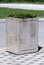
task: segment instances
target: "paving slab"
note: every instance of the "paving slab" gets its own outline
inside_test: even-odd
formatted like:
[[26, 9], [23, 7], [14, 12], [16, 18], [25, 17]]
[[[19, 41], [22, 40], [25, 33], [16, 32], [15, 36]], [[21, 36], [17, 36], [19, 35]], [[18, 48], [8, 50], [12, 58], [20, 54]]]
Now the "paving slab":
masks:
[[5, 49], [3, 48], [0, 49], [0, 65], [44, 65], [44, 47], [43, 47], [40, 49], [41, 50], [35, 53], [30, 54], [28, 53], [29, 54], [24, 54], [20, 55], [12, 54], [6, 51], [6, 47]]

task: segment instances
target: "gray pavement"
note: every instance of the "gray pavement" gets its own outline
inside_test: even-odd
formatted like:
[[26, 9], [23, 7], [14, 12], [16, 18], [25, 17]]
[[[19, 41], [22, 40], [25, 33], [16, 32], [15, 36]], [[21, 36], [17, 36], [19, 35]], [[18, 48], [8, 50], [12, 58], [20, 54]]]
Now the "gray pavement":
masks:
[[6, 4], [8, 3], [1, 4], [0, 2], [0, 7], [14, 8], [24, 9], [33, 10], [44, 10], [44, 5], [42, 4], [22, 4], [12, 3]]
[[2, 48], [0, 50], [0, 65], [44, 65], [44, 47], [40, 49], [41, 50], [35, 53], [29, 54], [30, 53], [18, 55], [16, 54], [12, 54], [11, 52], [11, 54], [5, 51], [8, 49], [4, 48], [6, 49]]

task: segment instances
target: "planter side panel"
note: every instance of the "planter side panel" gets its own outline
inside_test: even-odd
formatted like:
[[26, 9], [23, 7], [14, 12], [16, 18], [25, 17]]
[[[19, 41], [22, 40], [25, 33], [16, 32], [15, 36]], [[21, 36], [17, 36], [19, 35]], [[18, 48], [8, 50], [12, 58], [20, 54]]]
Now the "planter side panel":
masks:
[[33, 52], [38, 51], [38, 23], [37, 19], [35, 20], [25, 20], [28, 22], [21, 22], [20, 27], [20, 49], [21, 53], [29, 51], [27, 52]]
[[18, 26], [19, 22], [13, 19], [11, 19], [7, 18], [7, 49], [8, 51], [18, 53], [19, 51], [19, 40], [18, 36], [19, 32], [18, 34], [19, 30], [18, 32], [19, 29], [16, 28], [19, 28], [19, 24]]

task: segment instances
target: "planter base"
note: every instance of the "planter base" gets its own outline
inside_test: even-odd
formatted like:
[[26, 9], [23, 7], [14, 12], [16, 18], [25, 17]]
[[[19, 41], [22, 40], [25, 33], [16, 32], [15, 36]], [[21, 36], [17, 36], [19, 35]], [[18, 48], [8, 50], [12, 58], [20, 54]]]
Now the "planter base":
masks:
[[9, 49], [6, 51], [12, 54], [20, 55], [25, 54], [29, 54], [34, 53], [39, 51], [37, 50], [31, 50], [30, 52], [30, 50], [18, 52], [13, 52]]

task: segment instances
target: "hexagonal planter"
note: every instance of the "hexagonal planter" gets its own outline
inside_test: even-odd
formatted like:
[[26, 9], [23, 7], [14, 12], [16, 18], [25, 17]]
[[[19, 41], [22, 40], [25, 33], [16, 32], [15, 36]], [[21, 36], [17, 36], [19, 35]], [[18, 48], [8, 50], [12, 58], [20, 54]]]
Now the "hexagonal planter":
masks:
[[18, 54], [27, 53], [35, 52], [38, 51], [38, 18], [23, 18], [25, 19], [21, 18], [15, 18], [9, 17], [5, 20], [7, 21], [7, 26], [6, 30], [7, 34], [7, 51]]

